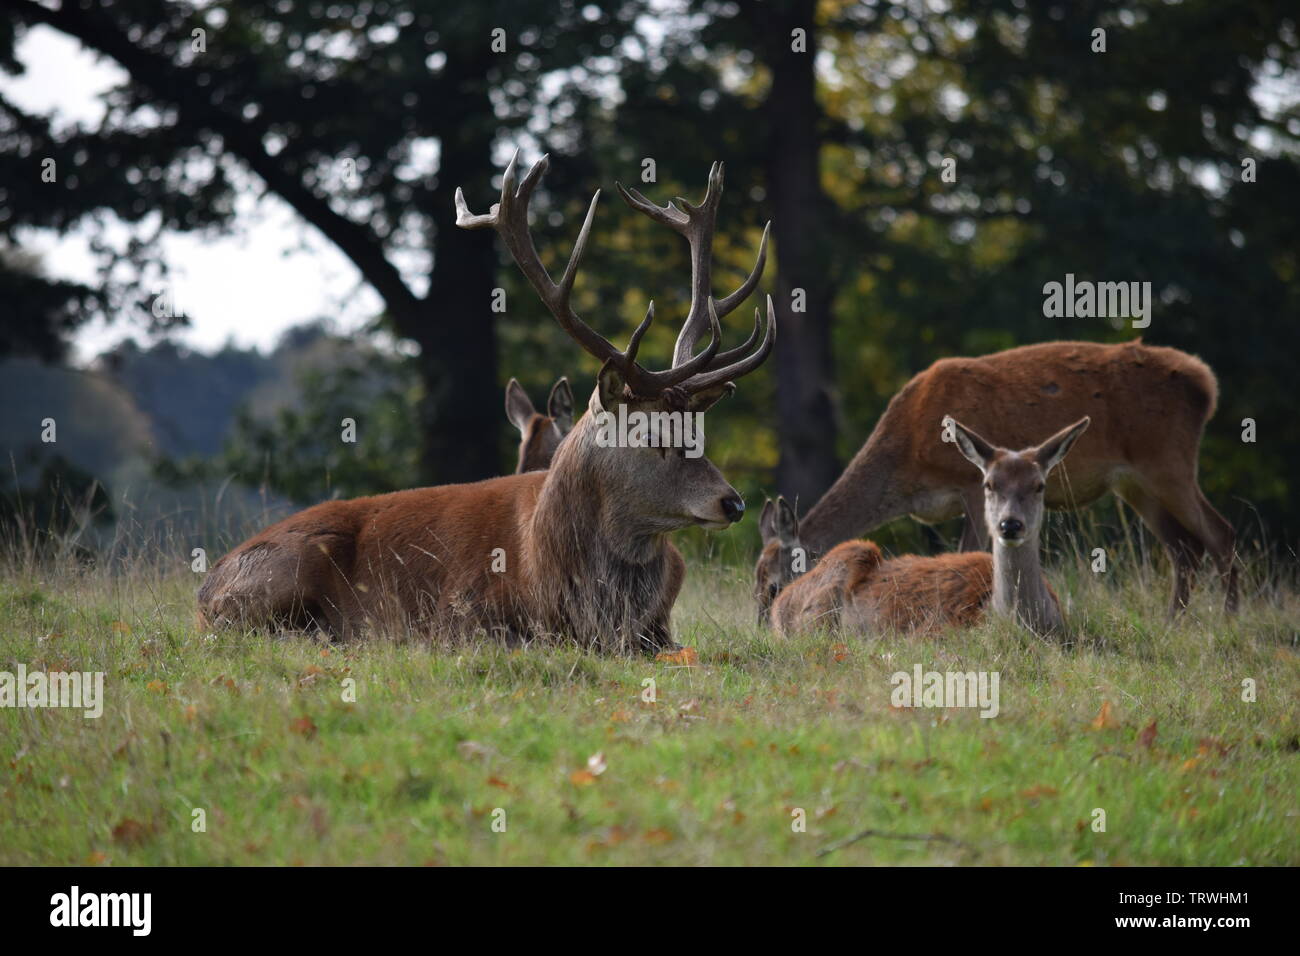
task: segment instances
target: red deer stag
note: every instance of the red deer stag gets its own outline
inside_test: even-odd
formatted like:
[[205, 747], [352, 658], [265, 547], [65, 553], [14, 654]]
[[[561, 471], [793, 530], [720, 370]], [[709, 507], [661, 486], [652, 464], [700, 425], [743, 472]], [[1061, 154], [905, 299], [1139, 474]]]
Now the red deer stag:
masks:
[[539, 413], [518, 381], [513, 377], [506, 387], [505, 402], [507, 417], [521, 434], [516, 474], [547, 469], [560, 442], [572, 428], [574, 401], [567, 377], [561, 377], [554, 385], [548, 398], [546, 414]]
[[[1204, 428], [1217, 403], [1217, 383], [1211, 370], [1199, 359], [1172, 348], [1144, 345], [1140, 340], [1124, 344], [1056, 342], [1021, 347], [983, 357], [942, 359], [917, 375], [892, 399], [870, 436], [831, 489], [805, 515], [799, 525], [810, 563], [839, 542], [865, 534], [905, 513], [929, 523], [967, 514], [961, 550], [987, 549], [989, 543], [979, 520], [981, 487], [952, 444], [933, 441], [933, 426], [948, 412], [1008, 447], [1023, 447], [1061, 423], [1089, 416], [1093, 423], [1068, 462], [1047, 481], [1046, 506], [1056, 510], [1081, 508], [1110, 491], [1132, 506], [1167, 548], [1175, 571], [1170, 616], [1187, 605], [1192, 575], [1208, 550], [1225, 582], [1225, 610], [1237, 609], [1235, 531], [1203, 496], [1197, 481], [1198, 451]], [[761, 555], [756, 571], [765, 608], [794, 573], [770, 547]]]
[[[783, 588], [770, 609], [771, 623], [780, 634], [823, 625], [863, 634], [886, 628], [927, 631], [973, 625], [984, 617], [987, 607], [1043, 636], [1060, 632], [1063, 622], [1059, 601], [1040, 568], [1039, 543], [1047, 478], [1090, 424], [1086, 417], [1034, 447], [1017, 452], [995, 447], [964, 425], [945, 418], [959, 451], [983, 474], [983, 523], [994, 543], [992, 552], [970, 552], [929, 557], [906, 556], [886, 561], [872, 541], [849, 541], [836, 546], [809, 572]], [[765, 539], [790, 552], [800, 545], [798, 520], [783, 498], [766, 504], [759, 522]]]
[[[552, 388], [547, 404], [547, 414], [538, 413], [517, 379], [511, 378], [506, 390], [506, 414], [520, 431], [521, 437], [516, 474], [548, 469], [559, 444], [571, 429], [573, 420], [573, 397], [567, 378], [562, 376]], [[685, 563], [681, 553], [670, 543], [667, 549], [669, 568], [665, 588], [665, 597], [670, 607], [674, 605], [685, 577]]]
[[[553, 281], [535, 249], [528, 225], [528, 203], [549, 162], [544, 156], [520, 181], [515, 157], [505, 172], [499, 201], [486, 216], [471, 214], [457, 189], [457, 225], [472, 229], [494, 228], [554, 319], [580, 346], [603, 362], [585, 414], [558, 448], [549, 470], [317, 505], [276, 524], [239, 546], [214, 565], [199, 593], [200, 620], [206, 625], [318, 627], [333, 635], [350, 636], [386, 619], [425, 633], [486, 634], [513, 642], [558, 635], [597, 648], [651, 651], [671, 645], [672, 565], [667, 534], [687, 526], [722, 529], [743, 517], [744, 501], [705, 456], [689, 457], [683, 449], [604, 441], [599, 421], [621, 408], [649, 413], [703, 412], [734, 389], [734, 381], [760, 366], [773, 349], [777, 326], [771, 298], [745, 346], [720, 353], [721, 316], [734, 310], [757, 286], [765, 259], [765, 241], [753, 272], [737, 291], [716, 304], [710, 295], [713, 227], [722, 188], [722, 166], [714, 164], [703, 204], [657, 207], [636, 193], [622, 193], [633, 206], [684, 235], [690, 247], [693, 295], [670, 369], [649, 371], [636, 362], [638, 347], [653, 319], [653, 303], [623, 352], [580, 320], [569, 302], [600, 194], [596, 192], [561, 280]], [[706, 326], [711, 333], [707, 347], [695, 352]]]

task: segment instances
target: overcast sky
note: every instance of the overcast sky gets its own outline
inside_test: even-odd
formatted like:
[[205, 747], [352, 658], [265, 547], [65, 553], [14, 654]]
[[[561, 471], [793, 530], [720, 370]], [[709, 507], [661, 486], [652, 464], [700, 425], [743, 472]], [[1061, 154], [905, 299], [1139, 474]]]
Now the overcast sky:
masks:
[[[361, 281], [358, 271], [340, 252], [275, 196], [259, 199], [252, 189], [238, 201], [241, 234], [228, 236], [171, 235], [161, 245], [174, 274], [177, 295], [191, 319], [190, 328], [176, 332], [173, 338], [199, 349], [215, 349], [230, 340], [241, 346], [269, 347], [286, 327], [327, 315], [344, 330], [355, 328], [381, 310], [381, 299]], [[18, 57], [29, 69], [21, 79], [0, 72], [0, 91], [22, 109], [45, 114], [53, 110], [61, 122], [99, 122], [104, 112], [97, 95], [126, 77], [114, 63], [85, 51], [78, 43], [43, 25], [27, 32], [18, 48]], [[96, 270], [86, 234], [79, 231], [61, 237], [49, 230], [22, 232], [23, 246], [43, 255], [43, 268], [51, 275], [82, 280], [93, 280]], [[74, 338], [75, 357], [81, 363], [127, 336], [143, 337], [140, 325], [120, 320], [108, 326], [97, 322], [80, 330]]]

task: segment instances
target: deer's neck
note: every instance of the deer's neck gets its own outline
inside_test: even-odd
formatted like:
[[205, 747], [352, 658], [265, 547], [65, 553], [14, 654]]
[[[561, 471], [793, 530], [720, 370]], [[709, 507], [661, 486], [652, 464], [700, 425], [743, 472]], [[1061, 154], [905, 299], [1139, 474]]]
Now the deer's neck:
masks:
[[630, 649], [641, 648], [663, 602], [668, 572], [666, 534], [639, 524], [637, 515], [603, 486], [600, 470], [592, 466], [587, 450], [592, 438], [586, 419], [578, 424], [556, 454], [524, 533], [523, 552], [529, 571], [532, 616], [550, 630], [562, 630], [584, 643], [619, 643]]
[[1008, 547], [995, 538], [993, 544], [993, 584], [992, 605], [995, 613], [1011, 617], [1037, 633], [1046, 634], [1059, 628], [1061, 624], [1060, 610], [1054, 597], [1048, 589], [1042, 570], [1037, 541], [1027, 541], [1018, 547]]
[[823, 554], [835, 545], [866, 533], [905, 511], [905, 499], [897, 471], [906, 456], [885, 424], [887, 418], [883, 416], [871, 435], [834, 484], [813, 507], [806, 512], [800, 523], [800, 534], [804, 545], [814, 557]]

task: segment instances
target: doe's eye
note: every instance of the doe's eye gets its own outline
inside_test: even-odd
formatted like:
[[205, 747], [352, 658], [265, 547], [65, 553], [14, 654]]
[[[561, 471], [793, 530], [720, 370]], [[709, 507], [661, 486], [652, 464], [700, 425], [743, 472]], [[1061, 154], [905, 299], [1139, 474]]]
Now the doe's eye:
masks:
[[1040, 482], [1037, 486], [1036, 491], [1038, 493], [1043, 493], [1045, 489], [1045, 483]]

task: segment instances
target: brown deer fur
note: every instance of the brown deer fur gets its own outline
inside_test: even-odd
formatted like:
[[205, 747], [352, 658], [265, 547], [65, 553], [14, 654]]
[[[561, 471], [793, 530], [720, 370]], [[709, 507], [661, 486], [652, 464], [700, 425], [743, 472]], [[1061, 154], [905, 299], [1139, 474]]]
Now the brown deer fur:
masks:
[[[1146, 345], [1140, 341], [1111, 345], [1077, 342], [1052, 342], [1021, 347], [978, 358], [944, 358], [914, 377], [891, 401], [870, 436], [832, 488], [805, 515], [800, 526], [811, 559], [842, 541], [862, 535], [905, 513], [929, 523], [967, 514], [962, 550], [988, 548], [980, 512], [980, 481], [951, 444], [935, 441], [942, 416], [949, 413], [1003, 446], [1016, 448], [1086, 414], [1093, 422], [1068, 460], [1047, 482], [1046, 503], [1052, 509], [1077, 509], [1112, 491], [1134, 508], [1169, 551], [1175, 571], [1170, 613], [1187, 605], [1192, 575], [1207, 550], [1226, 582], [1225, 609], [1236, 610], [1235, 530], [1206, 500], [1197, 483], [1198, 453], [1204, 426], [1216, 408], [1217, 386], [1213, 372], [1198, 358], [1171, 348]], [[759, 579], [782, 583], [769, 558], [766, 572], [760, 557]]]
[[970, 552], [927, 557], [907, 556], [885, 561], [873, 541], [851, 541], [835, 546], [811, 571], [793, 581], [778, 596], [771, 609], [771, 623], [780, 635], [816, 628], [841, 629], [854, 633], [870, 633], [885, 629], [931, 633], [954, 627], [970, 627], [982, 619], [992, 593], [992, 555], [986, 552]]

